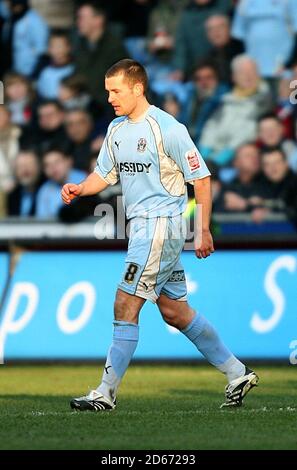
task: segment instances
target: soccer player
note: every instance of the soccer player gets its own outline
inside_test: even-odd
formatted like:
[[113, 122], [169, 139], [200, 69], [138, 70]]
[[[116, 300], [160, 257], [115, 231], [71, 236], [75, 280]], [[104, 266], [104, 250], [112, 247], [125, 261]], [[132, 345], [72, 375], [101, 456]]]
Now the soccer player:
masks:
[[225, 391], [226, 399], [222, 406], [231, 407], [241, 406], [243, 399], [250, 389], [258, 383], [258, 376], [243, 364], [228, 350], [206, 318], [188, 305], [185, 275], [180, 260], [180, 255], [185, 241], [182, 216], [187, 202], [186, 182], [191, 182], [194, 186], [196, 202], [201, 208], [200, 244], [195, 251], [198, 258], [207, 258], [214, 250], [212, 236], [209, 229], [211, 205], [210, 174], [205, 163], [191, 139], [185, 127], [168, 114], [149, 103], [146, 98], [148, 80], [144, 67], [137, 62], [129, 59], [123, 59], [112, 66], [106, 73], [105, 82], [109, 103], [113, 106], [116, 116], [109, 126], [103, 146], [99, 154], [95, 170], [80, 184], [65, 184], [62, 189], [62, 199], [68, 205], [74, 197], [93, 195], [116, 183], [120, 178], [127, 217], [131, 221], [129, 245], [124, 274], [118, 286], [114, 307], [114, 327], [113, 340], [108, 353], [101, 384], [86, 396], [72, 399], [70, 403], [72, 409], [101, 411], [115, 408], [118, 388], [138, 343], [139, 329], [138, 323], [140, 311], [146, 299], [156, 303], [165, 322], [178, 329], [191, 341], [210, 363], [227, 376], [228, 382]]

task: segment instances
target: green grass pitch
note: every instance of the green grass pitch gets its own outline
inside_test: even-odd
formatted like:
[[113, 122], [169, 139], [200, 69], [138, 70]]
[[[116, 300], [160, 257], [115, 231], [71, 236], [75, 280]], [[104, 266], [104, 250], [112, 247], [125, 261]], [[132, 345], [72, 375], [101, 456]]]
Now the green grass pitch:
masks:
[[120, 388], [117, 410], [102, 413], [84, 412], [75, 412], [69, 409], [69, 399], [73, 396], [80, 396], [96, 385], [101, 376], [102, 366], [88, 365], [48, 365], [28, 366], [2, 365], [0, 372], [0, 449], [102, 449], [106, 450], [121, 449], [169, 450], [184, 449], [200, 450], [205, 449], [297, 449], [297, 435], [296, 431], [297, 403], [296, 397], [297, 383], [296, 366], [255, 366], [260, 378], [260, 385], [249, 393], [242, 408], [234, 410], [220, 410], [225, 382], [224, 377], [210, 366], [166, 365], [131, 365]]

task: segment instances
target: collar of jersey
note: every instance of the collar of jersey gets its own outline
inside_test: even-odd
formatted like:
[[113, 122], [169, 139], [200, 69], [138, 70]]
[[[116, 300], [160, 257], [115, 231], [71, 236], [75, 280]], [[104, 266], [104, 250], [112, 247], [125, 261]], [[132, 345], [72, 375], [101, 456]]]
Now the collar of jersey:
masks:
[[132, 120], [128, 118], [128, 122], [132, 124], [136, 124], [142, 122], [146, 119], [147, 114], [151, 111], [154, 106], [152, 105], [150, 105], [147, 109], [142, 115], [137, 118], [137, 120]]

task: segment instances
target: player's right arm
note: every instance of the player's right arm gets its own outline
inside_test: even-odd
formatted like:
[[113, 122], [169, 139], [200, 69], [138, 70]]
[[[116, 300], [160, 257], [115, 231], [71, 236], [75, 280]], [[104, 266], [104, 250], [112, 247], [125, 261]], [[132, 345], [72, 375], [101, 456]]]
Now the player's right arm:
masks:
[[90, 196], [97, 194], [105, 189], [107, 186], [116, 184], [119, 179], [115, 159], [112, 151], [110, 139], [110, 134], [113, 124], [112, 122], [109, 127], [97, 160], [97, 164], [94, 170], [84, 181], [79, 184], [75, 184], [69, 183], [64, 185], [61, 192], [62, 199], [65, 204], [69, 204], [75, 197]]
[[98, 174], [94, 172], [89, 175], [86, 179], [79, 184], [68, 183], [63, 186], [61, 193], [62, 199], [64, 203], [68, 205], [76, 197], [89, 196], [94, 195], [104, 190], [109, 184], [102, 178]]

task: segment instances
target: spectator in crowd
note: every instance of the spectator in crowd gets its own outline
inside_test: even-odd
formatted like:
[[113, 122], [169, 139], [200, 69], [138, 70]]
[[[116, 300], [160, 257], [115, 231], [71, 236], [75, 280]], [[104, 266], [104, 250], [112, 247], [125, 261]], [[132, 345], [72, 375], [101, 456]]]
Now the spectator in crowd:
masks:
[[102, 107], [106, 107], [106, 94], [104, 86], [104, 79], [106, 70], [114, 63], [124, 57], [127, 57], [127, 53], [120, 39], [110, 33], [106, 25], [106, 16], [103, 10], [96, 6], [97, 5], [90, 2], [81, 5], [78, 10], [77, 19], [77, 25], [80, 36], [75, 52], [75, 60], [77, 72], [85, 76], [87, 81], [88, 88], [92, 96]]
[[[112, 207], [115, 217], [119, 206], [121, 211], [123, 207], [122, 194], [122, 190], [121, 185], [122, 184], [118, 183], [114, 185], [109, 185], [105, 190], [97, 195], [95, 199], [89, 201], [88, 204], [90, 208], [93, 208], [93, 212], [87, 215], [100, 215], [94, 212], [95, 207], [99, 204], [107, 204]], [[89, 164], [88, 173], [93, 172], [97, 164], [98, 152], [94, 153], [96, 154], [92, 154], [89, 160]], [[71, 208], [72, 204], [68, 206], [63, 207]], [[80, 200], [83, 201], [83, 198]]]
[[206, 20], [211, 16], [215, 14], [227, 14], [231, 8], [232, 4], [231, 0], [192, 0], [188, 7], [182, 12], [177, 28], [175, 40], [174, 63], [175, 71], [173, 77], [178, 80], [182, 80], [192, 75], [193, 70], [193, 66], [200, 59], [208, 53], [211, 47], [206, 35], [205, 24]]
[[292, 177], [286, 191], [285, 200], [286, 210], [286, 214], [289, 220], [294, 224], [296, 229], [297, 229], [297, 193], [296, 189], [297, 185], [297, 177], [295, 174], [295, 178]]
[[4, 105], [0, 105], [0, 190], [6, 192], [7, 192], [13, 188], [15, 183], [13, 170], [14, 164], [19, 148], [19, 139], [21, 131], [18, 127], [11, 122], [11, 116], [9, 110]]
[[91, 143], [91, 149], [92, 153], [97, 153], [97, 157], [99, 153], [104, 142], [104, 137], [105, 139], [106, 132], [103, 134], [99, 134], [99, 136], [97, 132], [96, 131], [97, 137], [94, 138]]
[[244, 143], [254, 140], [257, 135], [257, 121], [261, 113], [271, 110], [271, 98], [268, 85], [260, 80], [255, 62], [246, 55], [239, 55], [232, 60], [232, 70], [234, 86], [231, 91], [223, 96], [221, 104], [206, 123], [203, 129], [200, 141], [200, 150], [205, 158], [212, 160], [221, 166], [226, 166], [231, 163], [236, 149]]
[[21, 142], [22, 147], [36, 147], [41, 155], [43, 152], [51, 146], [61, 146], [67, 139], [64, 127], [64, 111], [62, 105], [57, 101], [51, 99], [40, 104], [37, 109], [38, 125], [25, 131], [22, 137]]
[[156, 0], [125, 0], [121, 2], [120, 13], [121, 19], [124, 24], [124, 34], [125, 38], [124, 43], [130, 57], [144, 64], [146, 64], [149, 58], [146, 46], [146, 38], [148, 30], [148, 26], [150, 13]]
[[211, 45], [211, 48], [207, 57], [210, 60], [212, 60], [218, 72], [219, 80], [226, 83], [231, 83], [232, 74], [230, 65], [233, 58], [238, 55], [244, 53], [244, 46], [242, 42], [231, 37], [230, 24], [230, 20], [228, 16], [224, 15], [214, 15], [209, 17], [206, 23], [206, 31], [208, 40]]
[[297, 170], [297, 148], [295, 143], [291, 140], [285, 138], [284, 133], [284, 127], [279, 117], [273, 114], [269, 113], [261, 117], [259, 121], [259, 126], [258, 143], [262, 151], [266, 152], [278, 148], [282, 149], [282, 150], [286, 155], [289, 166], [295, 171]]
[[5, 75], [4, 80], [5, 102], [11, 114], [11, 122], [21, 127], [25, 127], [29, 125], [32, 119], [34, 104], [34, 93], [32, 85], [28, 78], [15, 72], [10, 72]]
[[0, 79], [2, 79], [4, 75], [5, 71], [11, 68], [11, 50], [9, 50], [10, 43], [8, 44], [9, 41], [4, 42], [4, 27], [9, 17], [9, 11], [7, 3], [2, 0], [0, 0], [0, 47], [1, 51], [0, 56]]
[[68, 153], [72, 156], [75, 168], [87, 171], [89, 166], [89, 160], [91, 153], [91, 149], [93, 126], [93, 122], [91, 117], [85, 110], [75, 109], [66, 114], [65, 124], [66, 132], [69, 142]]
[[30, 8], [29, 0], [9, 0], [7, 3], [9, 7], [10, 13], [9, 17], [3, 27], [3, 45], [8, 55], [11, 51], [11, 59], [7, 58], [6, 66], [23, 75], [30, 76], [33, 72], [39, 58], [46, 50], [48, 38], [48, 26], [44, 20], [35, 10]]
[[284, 137], [290, 139], [294, 136], [293, 123], [294, 107], [296, 107], [292, 98], [292, 91], [294, 95], [294, 93], [291, 87], [292, 79], [292, 74], [290, 71], [286, 71], [280, 79], [278, 86], [278, 92], [276, 106], [276, 114], [282, 123], [284, 128]]
[[232, 32], [233, 37], [244, 42], [247, 54], [251, 56], [257, 63], [261, 77], [268, 79], [273, 79], [277, 77], [279, 72], [291, 59], [291, 55], [293, 51], [297, 33], [297, 15], [296, 0], [277, 1], [275, 0], [240, 0], [237, 4], [233, 23]]
[[42, 56], [35, 70], [34, 75], [37, 80], [37, 92], [42, 99], [58, 99], [59, 86], [62, 79], [71, 75], [74, 71], [74, 66], [71, 55], [71, 45], [70, 40], [66, 32], [62, 30], [56, 30], [51, 33], [49, 41], [48, 51], [47, 55]]
[[291, 70], [292, 74], [291, 79], [291, 91], [290, 100], [293, 104], [293, 134], [296, 141], [297, 139], [297, 105], [296, 107], [297, 101], [297, 54], [296, 57], [295, 61], [290, 70]]
[[[291, 73], [292, 73], [291, 77], [294, 82], [297, 80], [297, 55], [296, 53], [295, 59], [290, 68]], [[294, 83], [293, 88], [295, 91], [294, 96], [296, 100], [296, 83]]]
[[20, 151], [16, 158], [14, 170], [15, 174], [16, 187], [8, 194], [7, 207], [8, 216], [20, 216], [24, 217], [31, 216], [35, 216], [36, 208], [36, 199], [37, 193], [43, 181], [41, 175], [40, 162], [38, 157], [34, 150], [30, 149], [26, 150]]
[[198, 145], [203, 128], [207, 121], [220, 104], [223, 96], [229, 89], [227, 85], [219, 82], [218, 74], [214, 65], [209, 61], [202, 61], [195, 69], [193, 76], [193, 85], [189, 90], [189, 96], [186, 101], [184, 121], [194, 142]]
[[[208, 163], [208, 168], [211, 174], [211, 186], [213, 211], [218, 212], [220, 208], [221, 204], [222, 184], [222, 183], [219, 177], [219, 168], [215, 163], [211, 162]], [[189, 184], [188, 185], [188, 195], [195, 199], [195, 193], [194, 195], [193, 185]], [[195, 205], [195, 211], [196, 209], [196, 203]]]
[[52, 218], [58, 216], [58, 213], [63, 204], [60, 195], [61, 188], [66, 182], [73, 181], [77, 184], [85, 178], [86, 173], [80, 170], [73, 168], [73, 162], [71, 157], [58, 148], [50, 148], [44, 153], [42, 161], [44, 174], [48, 180], [41, 187], [37, 195], [36, 206], [36, 216], [39, 218]]
[[95, 153], [91, 155], [89, 160], [89, 164], [88, 173], [92, 173], [94, 171], [97, 164], [98, 155], [99, 154]]
[[6, 216], [7, 209], [6, 206], [6, 195], [0, 188], [0, 219], [1, 219]]
[[69, 111], [75, 109], [81, 109], [86, 111], [92, 115], [94, 119], [102, 117], [102, 110], [101, 108], [90, 95], [87, 89], [86, 80], [82, 75], [74, 74], [61, 80], [59, 88], [59, 92], [58, 96], [60, 102], [66, 111]]
[[161, 107], [164, 111], [170, 114], [178, 120], [181, 121], [182, 119], [182, 108], [181, 104], [178, 99], [178, 97], [171, 93], [167, 93], [164, 97]]
[[259, 183], [260, 167], [260, 152], [256, 145], [248, 143], [241, 146], [237, 149], [233, 164], [236, 171], [236, 176], [231, 182], [223, 186], [219, 207], [217, 207], [217, 211], [236, 212], [248, 212], [253, 209]]
[[151, 56], [151, 60], [147, 68], [151, 80], [158, 80], [166, 78], [173, 71], [172, 66], [172, 62], [175, 45], [175, 37], [177, 25], [182, 10], [185, 4], [185, 0], [160, 0], [151, 13], [149, 19], [148, 35], [147, 39], [148, 49]]
[[290, 168], [285, 153], [280, 149], [275, 150], [267, 151], [262, 154], [262, 164], [263, 178], [260, 185], [258, 187], [257, 193], [258, 197], [257, 204], [258, 207], [253, 210], [252, 217], [253, 221], [258, 223], [262, 222], [269, 213], [278, 212], [288, 213], [292, 214], [292, 202], [289, 196], [295, 192], [295, 203], [296, 201], [296, 197], [297, 177]]
[[297, 121], [295, 121], [295, 123], [293, 126], [293, 128], [295, 135], [294, 143], [295, 147], [294, 151], [290, 154], [290, 162], [291, 169], [292, 167], [297, 174], [297, 170], [294, 164], [292, 166], [292, 162], [297, 162], [297, 144], [296, 146], [297, 138]]

